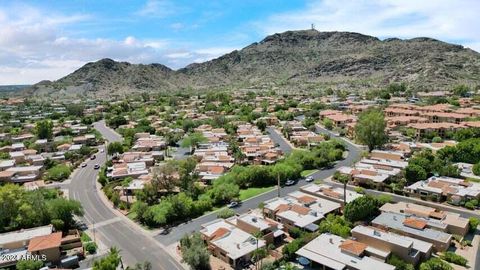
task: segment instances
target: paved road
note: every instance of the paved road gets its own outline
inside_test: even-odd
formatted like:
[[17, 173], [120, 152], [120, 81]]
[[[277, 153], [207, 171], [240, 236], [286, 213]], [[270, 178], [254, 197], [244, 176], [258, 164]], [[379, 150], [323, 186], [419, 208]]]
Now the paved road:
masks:
[[[94, 170], [93, 166], [97, 163], [101, 165], [106, 162], [106, 153], [98, 153], [96, 159], [87, 161], [87, 167], [79, 169], [73, 177], [70, 184], [69, 191], [70, 197], [81, 202], [85, 211], [85, 215], [81, 219], [89, 228], [95, 232], [94, 237], [109, 247], [114, 246], [120, 249], [124, 263], [128, 265], [133, 265], [137, 262], [149, 261], [152, 265], [153, 269], [163, 269], [167, 270], [180, 269], [184, 268], [171, 257], [170, 257], [160, 244], [138, 230], [122, 217], [117, 216], [113, 210], [102, 202], [97, 192], [95, 187], [98, 170]], [[121, 136], [105, 126], [104, 121], [94, 123], [94, 127], [109, 141], [121, 141]], [[104, 149], [103, 145], [100, 149]]]
[[[168, 234], [160, 234], [155, 237], [158, 241], [166, 245], [172, 244], [178, 241], [183, 235], [200, 229], [202, 224], [209, 222], [217, 218], [215, 213], [211, 213], [182, 224], [171, 229]], [[338, 167], [350, 165], [357, 161], [361, 154], [361, 150], [354, 145], [346, 142], [346, 145], [349, 153], [346, 159], [339, 161], [333, 168], [326, 170], [321, 170], [313, 174], [314, 179], [324, 179], [332, 176], [335, 171]], [[234, 210], [238, 213], [243, 213], [251, 209], [257, 208], [260, 203], [276, 197], [278, 196], [278, 190], [276, 189], [243, 202], [241, 206]], [[282, 149], [291, 151], [293, 149], [284, 141], [285, 139], [272, 128], [267, 128], [271, 135], [273, 140], [279, 144]], [[284, 187], [280, 189], [280, 196], [283, 196], [289, 193], [298, 190], [301, 186], [309, 184], [303, 181], [301, 181], [294, 186]]]
[[274, 143], [278, 144], [283, 153], [287, 154], [291, 153], [293, 149], [290, 144], [288, 144], [282, 134], [281, 134], [273, 127], [270, 126], [266, 128], [268, 134], [273, 141]]

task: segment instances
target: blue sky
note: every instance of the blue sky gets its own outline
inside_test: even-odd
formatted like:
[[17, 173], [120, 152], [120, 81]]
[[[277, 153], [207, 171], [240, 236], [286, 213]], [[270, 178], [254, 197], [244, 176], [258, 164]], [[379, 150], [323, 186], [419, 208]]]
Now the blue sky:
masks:
[[107, 57], [135, 63], [161, 63], [175, 69], [183, 67], [193, 62], [202, 62], [263, 39], [266, 35], [289, 30], [309, 28], [312, 22], [319, 31], [353, 31], [384, 38], [391, 37], [410, 38], [420, 36], [427, 36], [459, 44], [480, 51], [480, 1], [474, 0], [354, 0], [232, 0], [228, 1], [122, 0], [63, 0], [13, 1], [0, 0], [0, 84], [13, 84], [34, 83], [44, 79], [54, 80], [66, 75], [88, 62]]

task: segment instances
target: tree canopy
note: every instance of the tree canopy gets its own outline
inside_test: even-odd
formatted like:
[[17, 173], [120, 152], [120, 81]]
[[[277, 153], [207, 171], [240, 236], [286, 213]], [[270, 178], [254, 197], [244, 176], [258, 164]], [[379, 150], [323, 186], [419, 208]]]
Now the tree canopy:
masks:
[[32, 191], [27, 191], [22, 187], [12, 184], [8, 184], [0, 187], [0, 205], [3, 205], [0, 209], [0, 233], [10, 231], [35, 227], [49, 224], [53, 224], [57, 229], [66, 230], [72, 227], [74, 223], [73, 216], [76, 215], [80, 216], [83, 215], [83, 210], [79, 202], [63, 198], [58, 195], [58, 191], [43, 189]]
[[36, 134], [39, 139], [52, 139], [53, 135], [53, 122], [50, 120], [44, 120], [40, 121], [37, 121], [36, 123], [35, 130]]
[[386, 126], [386, 122], [382, 111], [378, 109], [370, 109], [359, 114], [359, 118], [355, 127], [356, 137], [360, 143], [367, 145], [370, 151], [385, 144], [388, 141], [388, 137], [385, 131]]

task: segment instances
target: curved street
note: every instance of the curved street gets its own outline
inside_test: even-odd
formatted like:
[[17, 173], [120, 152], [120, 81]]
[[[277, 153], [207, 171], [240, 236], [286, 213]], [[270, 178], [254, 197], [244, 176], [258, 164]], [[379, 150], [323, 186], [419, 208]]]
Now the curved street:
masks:
[[[183, 268], [158, 242], [153, 240], [149, 235], [145, 234], [139, 226], [128, 221], [117, 212], [103, 202], [96, 188], [96, 179], [98, 174], [98, 170], [93, 170], [94, 164], [104, 165], [106, 161], [106, 150], [103, 145], [98, 149], [104, 149], [104, 153], [98, 152], [95, 160], [88, 160], [86, 168], [79, 168], [72, 177], [69, 189], [70, 198], [80, 201], [84, 209], [85, 213], [81, 220], [87, 225], [92, 237], [101, 242], [108, 247], [116, 247], [120, 249], [124, 264], [132, 266], [139, 262], [149, 261], [152, 265], [152, 269], [161, 269], [170, 270]], [[122, 140], [121, 136], [106, 126], [104, 121], [94, 123], [94, 126], [102, 135], [106, 139], [111, 142]]]
[[[168, 233], [158, 234], [155, 238], [161, 243], [165, 245], [170, 245], [176, 242], [185, 234], [200, 230], [202, 224], [209, 222], [217, 218], [217, 213], [213, 212], [177, 226], [171, 229]], [[362, 150], [357, 146], [345, 140], [348, 152], [348, 156], [343, 160], [337, 162], [333, 168], [324, 170], [320, 170], [313, 174], [314, 179], [325, 179], [333, 175], [336, 169], [342, 166], [348, 166], [353, 164], [360, 158]], [[234, 209], [238, 213], [242, 213], [252, 209], [257, 208], [260, 203], [269, 200], [278, 196], [278, 190], [275, 189], [244, 201], [241, 206]], [[286, 153], [290, 153], [292, 150], [291, 146], [285, 140], [282, 135], [278, 133], [275, 129], [270, 127], [266, 129], [273, 141], [278, 144], [281, 149]], [[310, 184], [300, 180], [296, 185], [283, 187], [279, 195], [283, 196], [289, 193], [298, 190], [302, 185]], [[317, 133], [324, 133], [329, 131], [317, 129]]]

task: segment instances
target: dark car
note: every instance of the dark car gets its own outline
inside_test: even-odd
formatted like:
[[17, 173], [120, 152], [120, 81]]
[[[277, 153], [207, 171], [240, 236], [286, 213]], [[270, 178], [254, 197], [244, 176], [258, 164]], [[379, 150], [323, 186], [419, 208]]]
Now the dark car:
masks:
[[94, 167], [94, 169], [99, 169], [100, 167], [100, 165], [99, 164], [95, 164]]
[[92, 160], [94, 160], [96, 157], [96, 155], [93, 155], [89, 158]]

